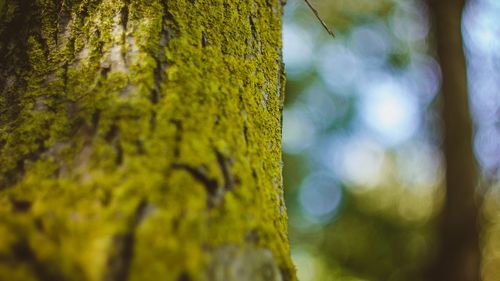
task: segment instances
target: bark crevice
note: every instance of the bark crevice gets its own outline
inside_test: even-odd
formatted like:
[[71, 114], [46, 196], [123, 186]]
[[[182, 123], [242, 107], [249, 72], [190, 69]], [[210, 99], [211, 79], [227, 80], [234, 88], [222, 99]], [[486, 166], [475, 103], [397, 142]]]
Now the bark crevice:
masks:
[[132, 217], [128, 230], [124, 233], [115, 234], [112, 240], [113, 245], [112, 252], [107, 261], [107, 269], [103, 277], [102, 281], [124, 281], [128, 280], [130, 265], [132, 261], [134, 253], [134, 248], [136, 241], [136, 229], [145, 218], [147, 215], [150, 208], [149, 203], [145, 200], [141, 200], [138, 205]]

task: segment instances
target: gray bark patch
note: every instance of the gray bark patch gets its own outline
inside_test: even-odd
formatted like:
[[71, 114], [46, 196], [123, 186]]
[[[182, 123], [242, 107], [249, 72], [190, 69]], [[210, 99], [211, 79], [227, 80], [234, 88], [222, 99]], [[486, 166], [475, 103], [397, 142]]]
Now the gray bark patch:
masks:
[[214, 251], [212, 261], [209, 267], [209, 281], [283, 281], [281, 273], [271, 251], [267, 249], [250, 246], [225, 245], [218, 248]]

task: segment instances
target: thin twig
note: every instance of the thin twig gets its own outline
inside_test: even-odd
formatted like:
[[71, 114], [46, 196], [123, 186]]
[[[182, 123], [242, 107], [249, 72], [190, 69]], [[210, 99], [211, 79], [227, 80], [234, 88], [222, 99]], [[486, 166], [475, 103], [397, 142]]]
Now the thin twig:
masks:
[[335, 34], [333, 32], [326, 24], [322, 19], [319, 14], [317, 10], [313, 7], [309, 0], [304, 0], [309, 7], [313, 12], [316, 17], [320, 22], [327, 32], [333, 37], [335, 37]]

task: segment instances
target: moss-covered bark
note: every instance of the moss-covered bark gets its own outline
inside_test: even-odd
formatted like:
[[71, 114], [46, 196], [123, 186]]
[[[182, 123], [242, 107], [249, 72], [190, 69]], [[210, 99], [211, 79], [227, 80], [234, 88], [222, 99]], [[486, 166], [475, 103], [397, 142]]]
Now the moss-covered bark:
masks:
[[7, 0], [0, 4], [0, 280], [112, 280], [294, 280], [294, 270], [290, 261], [281, 174], [281, 111], [283, 103], [283, 69], [281, 57], [281, 25], [282, 3], [278, 0], [102, 0]]

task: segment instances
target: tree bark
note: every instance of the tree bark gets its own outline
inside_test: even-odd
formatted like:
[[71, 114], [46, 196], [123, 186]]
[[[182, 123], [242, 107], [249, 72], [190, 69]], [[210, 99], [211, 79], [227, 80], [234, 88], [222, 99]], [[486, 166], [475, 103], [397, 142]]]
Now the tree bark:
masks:
[[0, 5], [0, 280], [22, 281], [95, 280], [117, 281], [122, 280], [296, 280], [289, 255], [286, 209], [284, 205], [281, 169], [281, 113], [283, 105], [284, 79], [281, 50], [281, 19], [283, 3], [279, 0], [150, 0], [60, 0], [56, 1], [5, 0]]
[[461, 19], [464, 6], [464, 0], [452, 0], [448, 1], [430, 0], [431, 13], [433, 14], [437, 45], [437, 52], [442, 71], [442, 117], [444, 128], [444, 152], [446, 164], [446, 186], [445, 203], [442, 211], [439, 232], [439, 246], [436, 261], [431, 270], [432, 280], [441, 281], [480, 281], [480, 264], [481, 254], [479, 242], [479, 209], [480, 202], [476, 195], [476, 188], [479, 182], [477, 169], [472, 149], [472, 124], [469, 111], [465, 60], [462, 43], [461, 26]]

